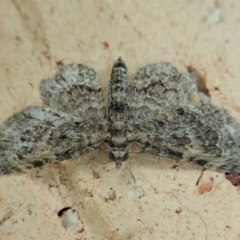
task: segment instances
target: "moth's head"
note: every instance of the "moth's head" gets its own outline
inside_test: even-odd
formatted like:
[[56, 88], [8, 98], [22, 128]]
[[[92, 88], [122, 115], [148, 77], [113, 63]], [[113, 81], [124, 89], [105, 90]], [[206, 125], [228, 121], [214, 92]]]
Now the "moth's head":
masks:
[[120, 56], [116, 61], [113, 66], [113, 69], [117, 68], [121, 68], [127, 70], [127, 68], [125, 64], [121, 58]]
[[116, 81], [116, 79], [119, 79], [119, 76], [123, 75], [127, 75], [127, 68], [125, 64], [121, 58], [119, 57], [115, 63], [114, 64], [112, 68], [112, 73], [111, 75], [113, 80]]
[[115, 162], [116, 164], [116, 168], [119, 169], [124, 161], [128, 160], [129, 154], [129, 152], [127, 151], [121, 151], [119, 150], [115, 151], [113, 150], [109, 152], [109, 158], [110, 160]]

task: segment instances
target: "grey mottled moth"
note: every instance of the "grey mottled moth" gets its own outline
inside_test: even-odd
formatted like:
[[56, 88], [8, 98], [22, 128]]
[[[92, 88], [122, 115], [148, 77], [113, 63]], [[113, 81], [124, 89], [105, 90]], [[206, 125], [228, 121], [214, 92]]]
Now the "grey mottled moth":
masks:
[[47, 107], [34, 106], [29, 107], [14, 115], [0, 126], [0, 174], [22, 171], [26, 169], [57, 161], [74, 158], [96, 149], [101, 143], [105, 143], [109, 150], [109, 158], [116, 162], [116, 166], [120, 167], [123, 161], [127, 160], [130, 146], [134, 143], [141, 147], [144, 151], [160, 156], [193, 162], [202, 166], [219, 171], [240, 173], [240, 125], [224, 110], [218, 108], [203, 100], [197, 88], [196, 80], [189, 73], [181, 74], [169, 63], [160, 63], [148, 65], [139, 69], [135, 78], [135, 87], [130, 86], [127, 69], [123, 61], [119, 58], [113, 65], [108, 93], [108, 110], [104, 109], [102, 92], [99, 81], [94, 70], [80, 64], [72, 64], [63, 66], [54, 78], [42, 81], [40, 88], [42, 97]]

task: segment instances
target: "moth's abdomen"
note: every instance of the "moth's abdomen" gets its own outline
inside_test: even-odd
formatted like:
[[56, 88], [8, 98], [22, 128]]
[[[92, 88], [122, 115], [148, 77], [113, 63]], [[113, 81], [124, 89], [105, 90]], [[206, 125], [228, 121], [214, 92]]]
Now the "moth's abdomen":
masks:
[[108, 142], [110, 149], [110, 158], [116, 162], [117, 166], [120, 166], [122, 161], [127, 160], [128, 156], [128, 145], [129, 145], [127, 137], [129, 121], [130, 113], [130, 92], [131, 90], [129, 80], [128, 81], [127, 69], [123, 61], [119, 58], [115, 63], [112, 69], [111, 79], [109, 85], [108, 106], [108, 110], [109, 132], [110, 136]]

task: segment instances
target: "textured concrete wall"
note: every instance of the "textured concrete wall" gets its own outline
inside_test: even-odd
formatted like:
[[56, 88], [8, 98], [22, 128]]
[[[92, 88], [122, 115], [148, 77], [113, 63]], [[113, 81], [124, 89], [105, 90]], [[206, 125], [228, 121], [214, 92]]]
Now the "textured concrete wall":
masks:
[[[85, 64], [95, 69], [99, 77], [105, 94], [109, 82], [111, 66], [120, 55], [128, 66], [130, 78], [132, 81], [138, 67], [158, 61], [167, 61], [172, 63], [182, 72], [191, 71], [197, 78], [202, 87], [210, 96], [213, 104], [227, 109], [231, 115], [240, 121], [240, 56], [239, 1], [199, 1], [178, 0], [122, 1], [67, 1], [1, 0], [0, 5], [0, 121], [2, 122], [14, 113], [29, 105], [42, 105], [38, 86], [41, 80], [55, 73], [58, 65], [72, 62]], [[138, 153], [139, 149], [133, 147], [130, 160], [117, 172], [113, 163], [107, 163], [108, 157], [106, 149], [102, 148], [77, 159], [32, 170], [25, 174], [0, 176], [0, 239], [8, 240], [13, 239], [179, 239], [239, 239], [240, 199], [239, 193], [223, 175], [217, 172], [205, 171], [197, 187], [196, 183], [201, 173], [201, 167], [158, 157], [143, 153]], [[65, 207], [72, 207], [76, 212], [67, 210], [62, 217], [58, 217], [57, 212]]]

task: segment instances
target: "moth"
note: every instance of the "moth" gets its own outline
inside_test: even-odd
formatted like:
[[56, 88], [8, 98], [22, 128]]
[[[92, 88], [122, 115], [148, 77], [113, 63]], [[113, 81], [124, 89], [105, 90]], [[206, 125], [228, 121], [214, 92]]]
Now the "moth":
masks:
[[201, 166], [222, 172], [229, 172], [240, 173], [240, 125], [224, 110], [216, 107], [207, 102], [198, 90], [195, 78], [190, 73], [180, 74], [176, 68], [169, 63], [162, 62], [148, 65], [138, 70], [135, 79], [135, 86], [131, 87], [128, 78], [128, 69], [120, 57], [113, 66], [108, 91], [108, 108], [104, 108], [101, 86], [94, 70], [81, 64], [71, 64], [62, 67], [55, 77], [42, 81], [40, 87], [41, 94], [46, 106], [31, 106], [14, 115], [0, 126], [0, 174], [5, 174], [13, 172], [19, 172], [48, 163], [74, 158], [96, 149], [103, 142], [109, 150], [109, 158], [116, 163], [117, 169], [129, 156], [129, 150], [132, 144], [136, 144], [145, 151], [159, 156], [196, 163]]

